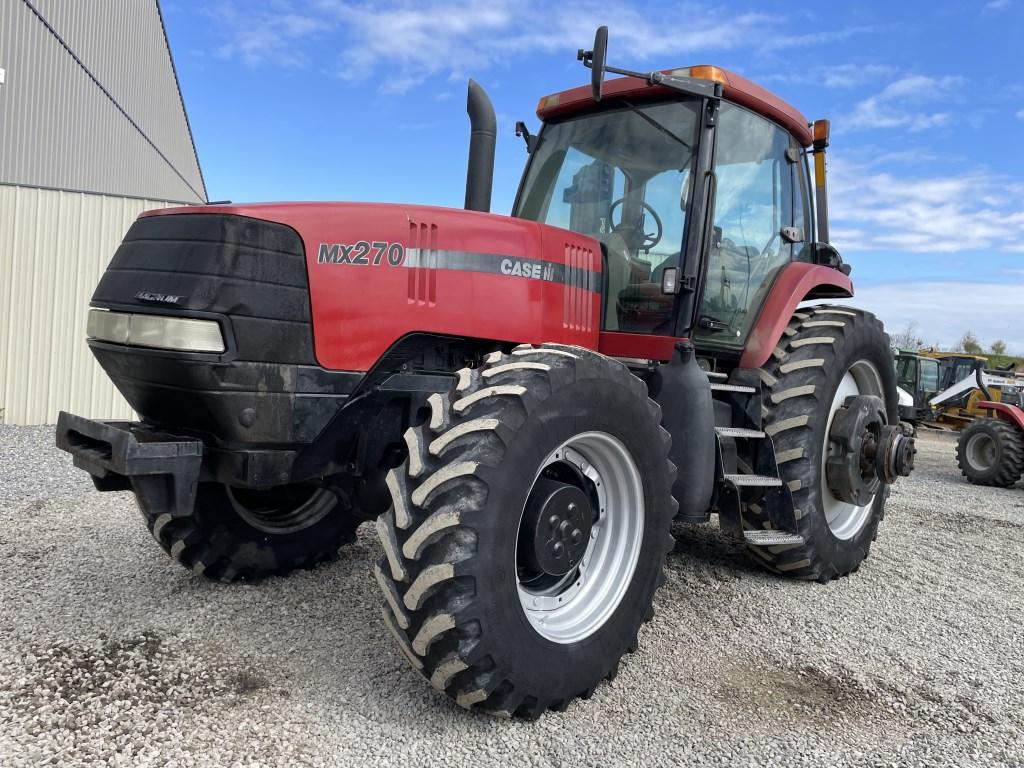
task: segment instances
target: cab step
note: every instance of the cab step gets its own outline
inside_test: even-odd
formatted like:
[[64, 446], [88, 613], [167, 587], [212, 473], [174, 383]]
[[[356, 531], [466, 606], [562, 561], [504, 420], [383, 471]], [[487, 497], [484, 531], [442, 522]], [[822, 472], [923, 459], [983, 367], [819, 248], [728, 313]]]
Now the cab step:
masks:
[[804, 544], [804, 538], [798, 534], [774, 530], [744, 530], [744, 537], [747, 543], [754, 546], [769, 546], [795, 544]]
[[765, 437], [765, 432], [758, 430], [736, 427], [719, 427], [715, 426], [715, 431], [721, 437], [741, 438], [752, 439], [760, 439]]
[[709, 384], [711, 391], [720, 391], [752, 394], [757, 392], [756, 388], [749, 386], [714, 382], [714, 381]]
[[723, 478], [727, 481], [738, 487], [778, 487], [782, 485], [782, 480], [776, 477], [752, 474], [726, 474]]

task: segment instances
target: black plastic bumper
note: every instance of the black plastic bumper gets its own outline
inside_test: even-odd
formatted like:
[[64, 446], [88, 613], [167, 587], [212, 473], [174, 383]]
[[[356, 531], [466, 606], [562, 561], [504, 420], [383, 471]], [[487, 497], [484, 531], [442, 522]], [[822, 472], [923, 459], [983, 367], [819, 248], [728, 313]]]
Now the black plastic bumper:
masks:
[[61, 411], [58, 420], [56, 438], [57, 447], [71, 454], [77, 467], [89, 472], [97, 489], [101, 491], [131, 490], [151, 502], [149, 509], [162, 509], [173, 516], [189, 514], [193, 506], [203, 460], [203, 443], [198, 440], [152, 431], [140, 424], [129, 422], [98, 422]]

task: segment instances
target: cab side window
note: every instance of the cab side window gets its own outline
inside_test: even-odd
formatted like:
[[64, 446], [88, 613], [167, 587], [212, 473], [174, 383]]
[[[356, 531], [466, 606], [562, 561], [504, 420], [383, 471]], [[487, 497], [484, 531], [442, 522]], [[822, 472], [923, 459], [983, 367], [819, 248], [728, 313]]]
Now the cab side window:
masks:
[[939, 388], [939, 366], [937, 360], [929, 359], [921, 360], [921, 387], [924, 392], [933, 393], [937, 392]]
[[782, 238], [782, 227], [804, 226], [804, 206], [799, 174], [801, 164], [792, 162], [786, 153], [792, 141], [788, 133], [771, 122], [735, 105], [723, 102], [717, 130], [715, 157], [717, 183], [716, 189], [713, 238], [708, 256], [708, 265], [701, 312], [696, 333], [699, 339], [721, 344], [742, 345], [779, 270], [794, 258], [794, 245]]

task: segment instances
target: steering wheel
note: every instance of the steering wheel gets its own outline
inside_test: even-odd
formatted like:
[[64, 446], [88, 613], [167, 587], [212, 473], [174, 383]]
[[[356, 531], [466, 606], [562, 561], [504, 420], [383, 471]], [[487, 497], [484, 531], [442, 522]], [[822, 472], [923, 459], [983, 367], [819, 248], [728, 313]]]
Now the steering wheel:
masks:
[[[643, 237], [636, 250], [645, 250], [649, 251], [662, 239], [663, 233], [663, 225], [661, 219], [653, 208], [646, 202], [641, 203], [644, 210], [650, 213], [656, 225], [657, 229], [656, 233], [652, 234], [645, 233], [640, 230]], [[619, 198], [612, 203], [609, 209], [609, 221], [612, 220], [615, 209], [624, 202], [624, 198]], [[619, 225], [613, 225], [613, 230], [617, 230], [622, 225], [621, 221]]]

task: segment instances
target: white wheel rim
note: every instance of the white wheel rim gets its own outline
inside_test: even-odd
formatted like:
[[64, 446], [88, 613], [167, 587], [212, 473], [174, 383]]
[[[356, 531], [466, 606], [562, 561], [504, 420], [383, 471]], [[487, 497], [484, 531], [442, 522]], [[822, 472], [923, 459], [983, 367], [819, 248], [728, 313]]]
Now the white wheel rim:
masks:
[[561, 644], [578, 642], [591, 635], [604, 625], [620, 604], [632, 580], [641, 550], [644, 526], [644, 502], [643, 483], [635, 462], [623, 443], [611, 435], [601, 432], [585, 432], [570, 438], [549, 454], [537, 472], [534, 483], [546, 467], [558, 462], [566, 462], [575, 466], [595, 486], [600, 514], [592, 527], [590, 540], [580, 565], [554, 586], [542, 591], [530, 590], [517, 580], [518, 595], [524, 612], [535, 631], [548, 640]]
[[[885, 399], [881, 379], [877, 369], [872, 363], [866, 360], [858, 360], [846, 371], [840, 382], [830, 407], [825, 429], [824, 448], [822, 453], [821, 476], [823, 480], [827, 477], [826, 468], [830, 445], [828, 437], [835, 414], [843, 405], [848, 397], [862, 395], [873, 395]], [[860, 532], [870, 517], [877, 494], [872, 496], [866, 504], [860, 506], [838, 499], [825, 482], [821, 482], [821, 494], [826, 521], [833, 535], [837, 538], [846, 540], [854, 537]]]

